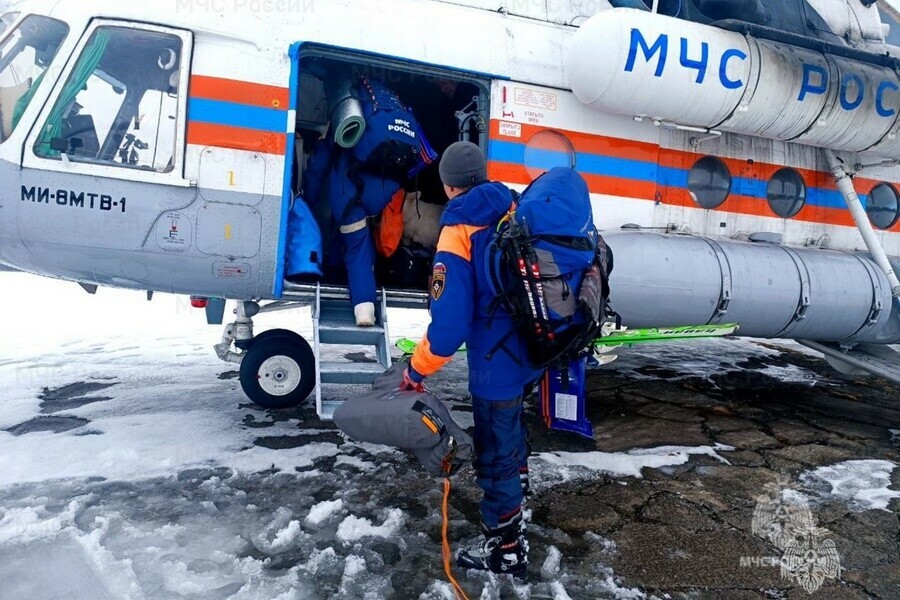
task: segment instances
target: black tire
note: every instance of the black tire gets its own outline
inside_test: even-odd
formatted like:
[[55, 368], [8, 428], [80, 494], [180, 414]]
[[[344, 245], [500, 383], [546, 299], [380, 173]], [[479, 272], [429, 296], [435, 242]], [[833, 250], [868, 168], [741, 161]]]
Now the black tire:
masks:
[[284, 329], [276, 329], [263, 332], [253, 338], [249, 343], [250, 347], [273, 338], [285, 338], [303, 343], [306, 343], [305, 339], [298, 334], [292, 331]]
[[[315, 356], [310, 346], [301, 336], [285, 330], [276, 330], [262, 334], [254, 340], [241, 363], [240, 372], [240, 381], [244, 392], [254, 403], [263, 408], [278, 410], [298, 407], [308, 398], [315, 386]], [[284, 377], [283, 381], [277, 378]]]

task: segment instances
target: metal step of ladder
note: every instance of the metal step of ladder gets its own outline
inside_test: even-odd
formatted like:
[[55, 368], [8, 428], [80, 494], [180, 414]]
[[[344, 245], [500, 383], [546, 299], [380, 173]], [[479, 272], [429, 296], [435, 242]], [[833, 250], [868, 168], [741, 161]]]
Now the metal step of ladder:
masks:
[[[322, 387], [327, 384], [350, 385], [370, 385], [380, 375], [391, 367], [390, 340], [387, 315], [387, 294], [382, 290], [380, 304], [376, 304], [376, 327], [362, 328], [356, 325], [353, 307], [348, 294], [345, 298], [323, 295], [321, 288], [317, 287], [313, 314], [314, 336], [314, 350], [316, 357], [316, 407], [319, 418], [330, 421], [336, 408], [342, 403], [342, 399], [323, 399]], [[375, 348], [376, 363], [363, 363], [336, 360], [333, 356], [324, 356], [324, 351], [331, 346], [355, 346]]]

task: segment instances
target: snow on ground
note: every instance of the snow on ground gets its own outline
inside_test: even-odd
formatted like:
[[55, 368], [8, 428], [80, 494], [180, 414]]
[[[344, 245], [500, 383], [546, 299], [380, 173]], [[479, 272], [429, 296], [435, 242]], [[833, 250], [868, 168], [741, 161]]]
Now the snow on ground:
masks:
[[[334, 443], [312, 443], [288, 452], [274, 452], [252, 445], [258, 431], [243, 426], [246, 410], [234, 401], [233, 385], [214, 376], [230, 367], [216, 358], [211, 347], [220, 341], [222, 327], [206, 325], [203, 311], [191, 309], [186, 299], [161, 294], [150, 304], [135, 292], [101, 289], [95, 297], [89, 297], [76, 285], [33, 278], [27, 275], [3, 273], [4, 287], [17, 293], [4, 299], [8, 311], [28, 297], [27, 310], [15, 309], [22, 317], [9, 321], [10, 337], [17, 343], [0, 355], [0, 389], [5, 390], [0, 418], [0, 430], [19, 429], [28, 435], [0, 434], [0, 485], [68, 477], [101, 477], [120, 480], [142, 479], [170, 473], [180, 468], [210, 464], [229, 467], [241, 472], [253, 472], [274, 467], [283, 471], [312, 465], [315, 460], [340, 453]], [[40, 397], [44, 388], [55, 389], [78, 382], [85, 388], [75, 409], [50, 412]], [[258, 318], [258, 330], [286, 327], [311, 336], [311, 314], [308, 309]], [[418, 336], [424, 328], [424, 320], [398, 312], [405, 325], [397, 334]], [[296, 434], [296, 423], [283, 422], [265, 431], [268, 436]], [[66, 419], [72, 430], [58, 433], [59, 426], [67, 427]], [[77, 310], [60, 310], [65, 306], [77, 306]], [[67, 461], [49, 460], [64, 455]]]
[[392, 509], [387, 512], [383, 525], [375, 526], [370, 519], [350, 515], [343, 520], [337, 530], [337, 540], [345, 543], [357, 541], [368, 537], [389, 539], [396, 535], [404, 523], [404, 516], [401, 510]]
[[[51, 281], [17, 273], [2, 273], [0, 302], [7, 343], [0, 356], [0, 600], [109, 600], [287, 600], [313, 598], [453, 598], [440, 567], [439, 518], [440, 491], [435, 481], [425, 478], [406, 454], [381, 446], [350, 442], [333, 431], [252, 407], [241, 393], [232, 366], [218, 361], [211, 347], [220, 341], [222, 328], [206, 326], [203, 312], [191, 309], [186, 299], [160, 294], [149, 304], [140, 293], [104, 289], [90, 297], [75, 284]], [[642, 469], [681, 465], [697, 454], [725, 462], [726, 446], [691, 448], [658, 448], [615, 454], [543, 454], [534, 471], [537, 484], [544, 487], [576, 477], [595, 477], [598, 471], [618, 477], [639, 477]], [[730, 340], [643, 348], [623, 356], [617, 367], [647, 378], [647, 365], [659, 365], [691, 375], [724, 373], [749, 360], [775, 353], [750, 342]], [[572, 572], [564, 557], [543, 562], [547, 577], [521, 593], [550, 598], [643, 598], [643, 592], [618, 586], [610, 568], [599, 563], [589, 576]], [[463, 361], [457, 360], [430, 387], [447, 399], [463, 427], [471, 425]], [[258, 317], [257, 330], [284, 327], [311, 334], [311, 315], [308, 309]], [[394, 337], [419, 337], [429, 319], [424, 312], [392, 311], [390, 326]], [[498, 580], [467, 581], [483, 590], [482, 599], [502, 597]], [[475, 538], [478, 526], [455, 515], [451, 526], [457, 535]], [[336, 398], [353, 391], [336, 387], [325, 391]]]
[[307, 524], [315, 526], [321, 525], [325, 521], [343, 510], [343, 501], [339, 499], [332, 501], [324, 501], [317, 504], [311, 508], [305, 519]]
[[733, 447], [718, 444], [714, 447], [709, 446], [695, 447], [678, 447], [670, 446], [654, 448], [638, 449], [618, 453], [590, 452], [572, 453], [568, 452], [542, 453], [536, 456], [535, 461], [549, 465], [549, 470], [541, 464], [541, 479], [555, 483], [583, 477], [589, 472], [596, 472], [617, 477], [629, 477], [642, 478], [642, 469], [649, 468], [657, 469], [682, 465], [688, 462], [692, 456], [708, 456], [726, 464], [731, 464], [718, 453], [734, 451]]
[[846, 502], [851, 509], [857, 512], [876, 509], [887, 511], [891, 500], [900, 498], [900, 492], [890, 489], [892, 472], [899, 466], [892, 462], [881, 460], [855, 460], [813, 470], [803, 474], [800, 479], [805, 486], [822, 497], [835, 497]]
[[[663, 378], [669, 381], [677, 381], [696, 377], [709, 378], [714, 375], [745, 368], [748, 362], [757, 362], [778, 357], [781, 352], [745, 340], [724, 338], [699, 341], [652, 345], [644, 345], [628, 350], [616, 351], [621, 357], [613, 364], [616, 370], [638, 380], [657, 380]], [[812, 386], [824, 383], [822, 376], [801, 367], [785, 363], [779, 366], [767, 365], [759, 371], [786, 383], [794, 383]], [[655, 365], [664, 365], [663, 369], [655, 368], [650, 370], [646, 368], [648, 363]], [[785, 347], [802, 346], [789, 342], [784, 342]], [[660, 370], [664, 370], [665, 378], [658, 375]]]
[[[8, 323], [9, 344], [0, 358], [0, 599], [178, 599], [281, 600], [317, 598], [449, 597], [439, 564], [440, 544], [431, 537], [438, 529], [439, 488], [403, 453], [379, 445], [352, 443], [335, 433], [256, 409], [244, 398], [233, 375], [237, 367], [219, 362], [211, 348], [220, 340], [222, 328], [206, 326], [203, 312], [189, 308], [188, 300], [160, 294], [149, 304], [141, 293], [104, 289], [90, 297], [75, 284], [49, 281], [17, 273], [3, 273], [0, 309], [18, 316]], [[463, 425], [471, 424], [461, 360], [430, 386], [460, 409], [454, 414]], [[311, 335], [309, 309], [268, 315], [257, 319], [258, 331], [282, 326]], [[390, 326], [395, 337], [419, 337], [427, 324], [426, 313], [392, 310]], [[533, 586], [538, 596], [569, 587], [576, 598], [579, 586], [563, 570], [555, 580]], [[500, 598], [501, 583], [489, 579], [485, 598]], [[476, 528], [454, 520], [453, 529], [474, 537]], [[260, 438], [288, 440], [286, 447], [258, 443]], [[349, 394], [353, 391], [334, 387], [328, 394]]]

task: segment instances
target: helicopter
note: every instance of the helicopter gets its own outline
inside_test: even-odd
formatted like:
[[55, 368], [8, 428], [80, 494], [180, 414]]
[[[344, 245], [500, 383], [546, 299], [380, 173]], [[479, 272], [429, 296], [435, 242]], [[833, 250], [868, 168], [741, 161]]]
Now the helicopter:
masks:
[[[345, 274], [309, 268], [308, 262], [338, 264], [328, 233], [332, 223], [315, 198], [302, 197], [314, 143], [343, 131], [329, 96], [329, 74], [342, 73], [382, 83], [412, 108], [439, 155], [452, 141], [469, 140], [486, 151], [490, 177], [520, 191], [553, 166], [573, 167], [589, 184], [597, 224], [617, 258], [611, 284], [615, 308], [629, 328], [740, 323], [740, 336], [801, 340], [846, 373], [869, 372], [900, 381], [900, 359], [890, 345], [900, 342], [900, 48], [886, 42], [890, 29], [875, 0], [586, 0], [581, 2], [481, 0], [330, 1], [166, 0], [150, 3], [29, 0], [4, 15], [0, 46], [0, 263], [17, 270], [78, 283], [90, 294], [105, 286], [185, 295], [225, 332], [215, 351], [222, 360], [240, 365], [242, 390], [256, 403], [269, 408], [297, 407], [315, 391], [317, 412], [327, 418], [336, 405], [321, 395], [322, 384], [366, 384], [391, 364], [388, 307], [428, 308], [428, 276], [403, 277], [430, 260], [429, 247], [414, 243], [403, 248], [407, 262], [379, 264], [380, 297], [375, 328], [354, 327]], [[270, 312], [312, 306], [312, 340], [286, 329], [254, 333], [254, 322]], [[335, 343], [373, 347], [376, 364], [332, 362], [325, 349]], [[414, 194], [439, 216], [444, 201], [424, 173]], [[225, 325], [226, 302], [234, 302], [234, 321]]]

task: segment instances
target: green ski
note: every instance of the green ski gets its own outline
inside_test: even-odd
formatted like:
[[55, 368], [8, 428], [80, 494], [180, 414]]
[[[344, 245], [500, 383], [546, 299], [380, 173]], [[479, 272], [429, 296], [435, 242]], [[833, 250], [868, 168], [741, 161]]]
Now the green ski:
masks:
[[402, 338], [395, 343], [396, 347], [401, 350], [404, 355], [413, 355], [418, 345], [418, 343], [408, 338]]
[[639, 329], [627, 330], [610, 334], [595, 341], [595, 345], [603, 347], [643, 343], [659, 343], [678, 340], [722, 337], [734, 334], [739, 328], [739, 324], [725, 324], [721, 325], [686, 326], [680, 327]]
[[[721, 325], [686, 326], [680, 327], [638, 329], [621, 331], [595, 340], [594, 345], [603, 347], [645, 343], [659, 343], [690, 339], [698, 339], [722, 337], [734, 334], [739, 328], [739, 324], [725, 324]], [[413, 355], [419, 343], [407, 337], [396, 341], [396, 346], [405, 355]], [[460, 351], [465, 352], [465, 347]]]
[[[410, 355], [414, 354], [416, 349], [419, 343], [409, 338], [402, 338], [396, 342], [395, 346], [405, 355]], [[460, 352], [466, 352], [466, 347], [465, 345], [461, 348]]]

